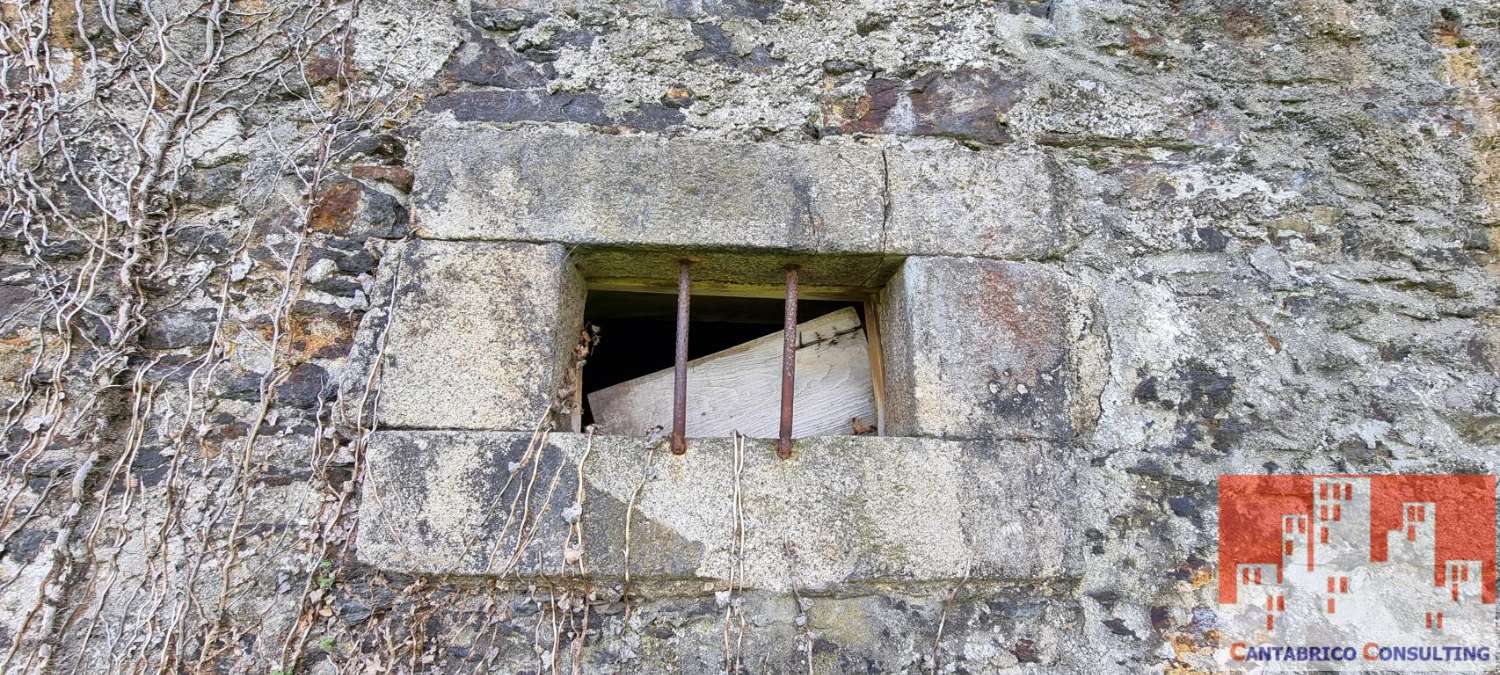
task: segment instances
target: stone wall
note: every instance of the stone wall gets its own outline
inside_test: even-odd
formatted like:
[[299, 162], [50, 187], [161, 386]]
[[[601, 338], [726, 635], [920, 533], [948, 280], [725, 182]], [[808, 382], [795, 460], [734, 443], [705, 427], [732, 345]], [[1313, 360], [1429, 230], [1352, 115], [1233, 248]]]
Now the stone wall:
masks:
[[[888, 672], [1192, 672], [1210, 669], [1216, 629], [1216, 476], [1236, 472], [1495, 472], [1500, 463], [1500, 16], [1492, 2], [1188, 1], [807, 2], [798, 0], [365, 2], [327, 8], [299, 2], [193, 6], [6, 4], [4, 42], [0, 369], [5, 418], [0, 540], [0, 671], [457, 672]], [[889, 436], [808, 440], [784, 463], [762, 441], [700, 440], [679, 460], [650, 440], [542, 432], [549, 404], [573, 385], [567, 368], [589, 279], [670, 277], [670, 262], [687, 253], [714, 283], [773, 283], [785, 261], [804, 263], [809, 288], [876, 291], [888, 365]]]

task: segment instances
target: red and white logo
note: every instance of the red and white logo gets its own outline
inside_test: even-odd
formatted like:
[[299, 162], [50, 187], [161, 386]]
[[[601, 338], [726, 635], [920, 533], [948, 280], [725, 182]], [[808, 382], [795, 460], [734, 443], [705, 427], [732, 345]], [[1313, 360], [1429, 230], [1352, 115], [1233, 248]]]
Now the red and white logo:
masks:
[[1486, 670], [1496, 666], [1496, 516], [1495, 477], [1479, 475], [1221, 475], [1219, 486], [1219, 599], [1222, 635], [1216, 656], [1221, 667], [1243, 671], [1396, 670], [1461, 672]]

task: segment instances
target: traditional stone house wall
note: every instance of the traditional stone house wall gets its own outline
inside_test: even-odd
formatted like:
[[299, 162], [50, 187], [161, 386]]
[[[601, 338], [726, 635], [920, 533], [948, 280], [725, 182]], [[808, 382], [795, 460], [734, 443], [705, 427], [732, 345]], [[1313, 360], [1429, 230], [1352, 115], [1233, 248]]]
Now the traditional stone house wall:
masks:
[[[7, 50], [6, 213], [0, 260], [0, 391], [6, 398], [4, 511], [0, 523], [0, 671], [124, 672], [134, 669], [331, 672], [770, 672], [1188, 672], [1207, 669], [1215, 636], [1216, 476], [1244, 472], [1490, 472], [1500, 463], [1500, 111], [1500, 13], [1488, 2], [806, 2], [794, 0], [364, 2], [319, 13], [298, 3], [234, 5], [247, 13], [209, 17], [210, 8], [7, 6]], [[808, 288], [861, 289], [879, 310], [888, 411], [884, 436], [805, 439], [784, 463], [764, 441], [698, 440], [678, 459], [650, 440], [536, 432], [568, 374], [587, 287], [613, 279], [668, 280], [685, 254], [702, 282], [776, 285], [787, 261], [802, 263]], [[212, 22], [251, 27], [264, 68], [199, 49]], [[180, 50], [162, 55], [128, 40], [174, 15]], [[201, 87], [202, 114], [172, 116], [171, 96]]]
[[[928, 253], [986, 254], [989, 248], [958, 233], [920, 245], [910, 231], [952, 224], [991, 236], [1055, 228], [1055, 223], [980, 207], [1008, 199], [985, 190], [952, 191], [950, 170], [965, 178], [969, 150], [910, 152], [826, 144], [797, 146], [500, 131], [479, 125], [434, 126], [417, 142], [414, 197], [417, 238], [384, 259], [375, 309], [366, 314], [356, 360], [368, 364], [382, 391], [368, 463], [370, 489], [385, 496], [379, 504], [362, 503], [359, 555], [378, 566], [406, 572], [564, 577], [660, 584], [693, 581], [729, 590], [731, 566], [742, 564], [744, 588], [830, 592], [877, 583], [955, 583], [967, 570], [975, 581], [1017, 581], [1079, 568], [1077, 530], [1063, 499], [1078, 477], [1056, 446], [1094, 427], [1108, 356], [1092, 292], [1052, 266]], [[803, 439], [796, 460], [778, 465], [756, 442], [740, 485], [740, 527], [734, 527], [736, 483], [722, 483], [725, 442], [693, 442], [693, 457], [650, 457], [663, 447], [633, 438], [551, 436], [545, 451], [524, 442], [548, 417], [573, 365], [589, 282], [671, 277], [681, 256], [693, 259], [703, 281], [764, 285], [795, 262], [807, 287], [865, 288], [877, 308], [886, 351], [887, 438]], [[531, 527], [503, 504], [532, 496], [518, 487], [530, 461], [563, 462], [540, 475], [575, 475], [576, 490], [594, 495], [584, 513], [586, 575], [563, 559], [573, 524], [544, 514], [565, 512], [578, 496], [553, 490], [532, 535], [496, 547], [475, 546]], [[646, 532], [628, 545], [671, 564], [624, 569], [624, 512], [635, 491]], [[750, 559], [732, 551], [737, 536], [746, 538]], [[1018, 165], [997, 151], [991, 166]], [[458, 429], [505, 433], [451, 435]], [[582, 443], [598, 466], [584, 465]], [[471, 467], [467, 480], [451, 466]]]

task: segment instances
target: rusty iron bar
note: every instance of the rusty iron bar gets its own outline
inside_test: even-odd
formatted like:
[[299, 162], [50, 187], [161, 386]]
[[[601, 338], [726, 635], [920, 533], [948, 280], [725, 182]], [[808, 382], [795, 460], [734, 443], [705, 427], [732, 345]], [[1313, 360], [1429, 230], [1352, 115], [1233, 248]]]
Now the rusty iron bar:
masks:
[[793, 404], [795, 384], [795, 362], [798, 339], [797, 329], [798, 271], [797, 265], [789, 265], [786, 269], [786, 290], [784, 316], [784, 338], [782, 362], [780, 424], [777, 448], [777, 456], [782, 459], [790, 458], [792, 450]]
[[685, 425], [686, 419], [689, 306], [690, 302], [690, 263], [687, 259], [679, 261], [676, 324], [676, 337], [674, 374], [673, 423], [671, 437], [671, 450], [673, 454], [682, 455], [686, 450]]

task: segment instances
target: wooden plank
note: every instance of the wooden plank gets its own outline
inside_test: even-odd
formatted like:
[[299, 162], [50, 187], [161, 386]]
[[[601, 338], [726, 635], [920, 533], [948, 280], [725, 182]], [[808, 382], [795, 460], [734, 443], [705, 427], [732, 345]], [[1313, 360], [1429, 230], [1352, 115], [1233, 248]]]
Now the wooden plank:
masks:
[[[858, 417], [867, 425], [876, 420], [867, 343], [856, 310], [845, 308], [800, 324], [797, 357], [793, 437], [847, 434], [853, 433], [852, 419]], [[781, 335], [780, 331], [692, 361], [688, 365], [688, 400], [686, 426], [688, 437], [726, 437], [736, 430], [750, 437], [774, 438], [779, 426]], [[666, 369], [588, 394], [589, 402], [599, 434], [647, 435], [655, 426], [670, 430], [674, 372]]]
[[875, 435], [885, 435], [885, 419], [883, 355], [877, 302], [865, 301], [866, 330], [875, 408]]

